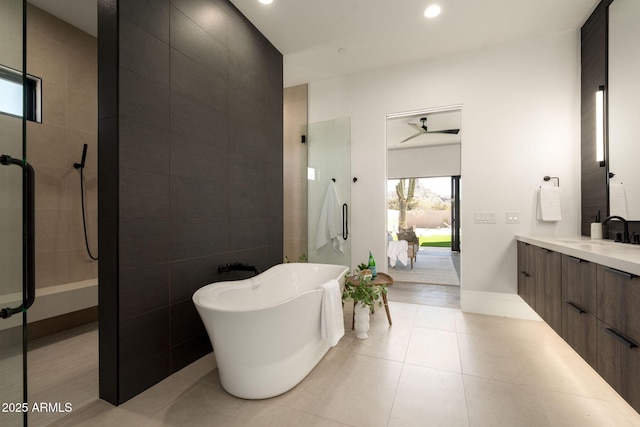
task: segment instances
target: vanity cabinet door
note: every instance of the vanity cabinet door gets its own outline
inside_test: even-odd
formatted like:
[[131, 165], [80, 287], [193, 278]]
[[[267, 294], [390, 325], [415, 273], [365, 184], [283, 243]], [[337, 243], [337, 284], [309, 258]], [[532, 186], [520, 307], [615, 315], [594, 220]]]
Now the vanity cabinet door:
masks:
[[535, 310], [536, 308], [536, 290], [535, 267], [535, 247], [527, 243], [517, 241], [518, 273], [518, 295], [529, 305]]
[[594, 316], [596, 315], [596, 301], [597, 296], [596, 283], [596, 264], [577, 258], [562, 254], [562, 297], [584, 309]]
[[640, 349], [637, 342], [631, 339], [599, 319], [597, 333], [598, 348], [597, 371], [636, 411], [640, 411]]
[[561, 293], [562, 283], [562, 254], [545, 248], [535, 247], [535, 261], [536, 299], [536, 311], [558, 334], [562, 334], [562, 298]]
[[562, 337], [577, 353], [595, 369], [597, 366], [597, 321], [596, 317], [575, 303], [564, 298], [562, 312]]

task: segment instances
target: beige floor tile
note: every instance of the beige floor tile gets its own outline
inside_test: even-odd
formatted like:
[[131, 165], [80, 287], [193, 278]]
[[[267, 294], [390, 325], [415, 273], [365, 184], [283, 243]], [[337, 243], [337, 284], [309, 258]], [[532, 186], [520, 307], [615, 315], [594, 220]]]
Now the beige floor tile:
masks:
[[621, 413], [622, 413], [626, 420], [630, 422], [633, 426], [640, 425], [640, 414], [636, 411], [623, 399], [618, 394], [609, 402]]
[[204, 382], [216, 386], [221, 387], [221, 385], [217, 369], [217, 364], [213, 351], [189, 365], [179, 371], [174, 375], [183, 377], [192, 381]]
[[[310, 419], [312, 415], [303, 411], [285, 406], [276, 404], [260, 404], [261, 401], [246, 402], [245, 406], [254, 406], [250, 416], [246, 413], [240, 413], [233, 417], [229, 422], [225, 424], [225, 427], [266, 426], [298, 427], [308, 425]], [[255, 406], [260, 405], [260, 410]]]
[[428, 425], [433, 427], [440, 426], [447, 427], [468, 426], [466, 406], [463, 382], [461, 374], [412, 365], [406, 363], [403, 368], [390, 419], [389, 426], [396, 426], [400, 427]]
[[172, 375], [149, 389], [131, 399], [119, 407], [125, 410], [149, 418], [153, 417], [179, 399], [186, 396], [196, 388], [198, 383], [181, 376]]
[[[640, 415], [625, 403], [602, 378], [544, 323], [468, 314], [456, 310], [391, 302], [393, 325], [389, 326], [383, 309], [373, 315], [370, 339], [360, 341], [349, 328], [336, 347], [332, 348], [304, 380], [290, 391], [271, 399], [252, 401], [235, 398], [221, 389], [214, 353], [209, 354], [119, 407], [115, 407], [97, 398], [97, 371], [98, 332], [96, 324], [37, 340], [29, 345], [31, 400], [73, 402], [73, 413], [32, 416], [30, 425], [131, 426], [177, 425], [184, 426], [270, 425], [337, 426], [420, 426], [424, 425], [517, 426], [545, 426], [640, 425]], [[351, 314], [348, 304], [345, 308], [345, 325], [350, 326]]]
[[440, 307], [426, 306], [417, 306], [417, 312], [414, 326], [423, 328], [436, 329], [451, 332], [456, 332], [456, 316], [459, 310]]
[[516, 319], [468, 313], [462, 313], [462, 315], [456, 317], [456, 324], [457, 332], [472, 335], [487, 336], [512, 340], [517, 340], [538, 342], [557, 341], [557, 336], [547, 324], [541, 321], [536, 321]]
[[510, 342], [509, 344], [519, 360], [527, 379], [527, 383], [537, 388], [605, 400], [610, 400], [615, 393], [587, 362], [581, 358], [565, 343], [561, 345], [542, 344], [521, 342]]
[[143, 426], [147, 424], [149, 419], [145, 417], [114, 406], [106, 402], [96, 398], [93, 402], [78, 410], [75, 410], [62, 418], [52, 423], [47, 425], [56, 427], [60, 426], [97, 427], [130, 426]]
[[528, 386], [514, 384], [466, 375], [463, 376], [466, 397], [469, 421], [470, 426], [512, 427], [517, 426], [545, 427], [551, 425], [545, 414], [533, 388]]
[[340, 372], [340, 381], [334, 384], [311, 412], [316, 415], [329, 419], [356, 426], [386, 426], [389, 418], [402, 367], [402, 363], [363, 356], [353, 355]]
[[508, 342], [498, 338], [477, 336], [461, 334], [458, 337], [458, 341], [462, 371], [464, 374], [521, 384], [527, 384], [527, 378], [519, 361], [514, 355]]
[[178, 400], [151, 420], [151, 425], [182, 426], [217, 426], [227, 422], [237, 413], [244, 403], [243, 399], [238, 399], [228, 394], [223, 389], [206, 384], [200, 384], [189, 393]]
[[623, 413], [617, 410], [612, 402], [590, 398], [553, 392], [538, 392], [538, 397], [552, 425], [559, 427], [569, 426], [592, 427], [630, 427], [640, 425], [640, 415], [636, 414], [635, 419], [631, 420], [627, 419]]
[[405, 362], [418, 365], [455, 372], [462, 373], [456, 333], [437, 330], [421, 328], [414, 328], [409, 345]]

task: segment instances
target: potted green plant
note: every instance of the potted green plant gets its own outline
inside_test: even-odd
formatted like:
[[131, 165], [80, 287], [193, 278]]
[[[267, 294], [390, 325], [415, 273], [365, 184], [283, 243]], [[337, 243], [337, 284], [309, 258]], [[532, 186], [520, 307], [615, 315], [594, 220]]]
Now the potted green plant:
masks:
[[342, 298], [344, 302], [350, 300], [356, 303], [360, 302], [369, 307], [372, 312], [376, 303], [380, 306], [382, 306], [381, 296], [387, 294], [387, 289], [386, 285], [371, 285], [371, 276], [362, 276], [358, 278], [358, 285], [353, 284], [348, 281], [346, 282]]
[[376, 303], [382, 307], [381, 295], [386, 295], [387, 291], [386, 285], [379, 285], [371, 284], [371, 275], [362, 275], [358, 277], [357, 285], [347, 279], [342, 297], [343, 302], [350, 300], [354, 302], [355, 329], [357, 338], [364, 339], [368, 337], [369, 323], [369, 315], [373, 310]]

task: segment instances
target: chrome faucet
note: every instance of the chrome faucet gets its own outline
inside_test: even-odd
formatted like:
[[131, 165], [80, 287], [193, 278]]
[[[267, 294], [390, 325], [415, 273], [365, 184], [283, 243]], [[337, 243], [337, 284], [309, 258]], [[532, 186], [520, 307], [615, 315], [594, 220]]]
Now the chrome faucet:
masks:
[[608, 216], [603, 219], [602, 224], [603, 225], [607, 224], [610, 220], [615, 219], [619, 220], [623, 223], [624, 229], [624, 230], [622, 238], [622, 243], [630, 243], [629, 236], [628, 223], [623, 217], [615, 215], [610, 215], [612, 216]]

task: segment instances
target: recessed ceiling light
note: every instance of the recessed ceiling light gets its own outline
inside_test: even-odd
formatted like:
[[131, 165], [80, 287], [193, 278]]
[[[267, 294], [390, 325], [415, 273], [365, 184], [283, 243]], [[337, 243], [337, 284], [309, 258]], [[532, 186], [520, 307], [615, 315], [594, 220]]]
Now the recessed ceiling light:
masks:
[[265, 4], [270, 4], [274, 1], [272, 0], [258, 0], [260, 3]]
[[430, 5], [430, 6], [426, 8], [424, 12], [424, 16], [428, 18], [433, 18], [439, 15], [441, 11], [441, 10], [440, 6], [436, 5]]

